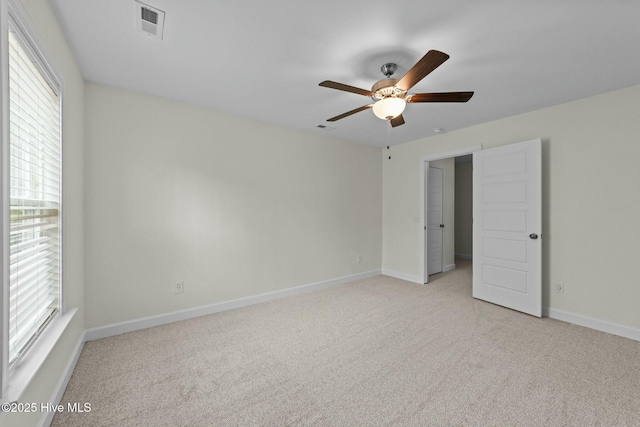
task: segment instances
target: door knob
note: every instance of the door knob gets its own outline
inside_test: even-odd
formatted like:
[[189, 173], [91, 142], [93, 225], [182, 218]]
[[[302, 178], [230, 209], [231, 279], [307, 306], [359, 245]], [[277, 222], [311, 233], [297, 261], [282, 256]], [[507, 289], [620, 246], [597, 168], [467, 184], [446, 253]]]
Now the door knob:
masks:
[[529, 235], [530, 239], [536, 240], [537, 238], [538, 240], [538, 235], [534, 233], [533, 233]]
[[440, 228], [444, 228], [446, 226], [444, 224], [440, 224], [439, 226]]

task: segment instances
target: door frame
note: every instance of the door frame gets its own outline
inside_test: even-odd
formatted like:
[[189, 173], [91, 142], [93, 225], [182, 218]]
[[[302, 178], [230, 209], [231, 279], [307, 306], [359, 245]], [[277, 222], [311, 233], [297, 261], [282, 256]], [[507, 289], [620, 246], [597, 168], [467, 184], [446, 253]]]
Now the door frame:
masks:
[[[482, 150], [482, 144], [468, 147], [424, 156], [420, 158], [419, 208], [420, 216], [419, 239], [419, 248], [418, 253], [419, 257], [419, 276], [424, 284], [428, 283], [426, 248], [427, 237], [426, 222], [426, 192], [428, 188], [427, 182], [428, 178], [428, 172], [429, 162], [433, 161], [471, 154], [476, 151]], [[444, 237], [443, 239], [443, 257], [444, 255]]]

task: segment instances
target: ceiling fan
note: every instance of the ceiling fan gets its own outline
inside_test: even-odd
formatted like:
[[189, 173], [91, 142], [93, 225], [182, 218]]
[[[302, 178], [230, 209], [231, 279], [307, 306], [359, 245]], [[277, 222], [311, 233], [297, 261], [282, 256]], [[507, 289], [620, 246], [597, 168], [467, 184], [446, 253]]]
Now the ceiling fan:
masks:
[[431, 50], [423, 57], [400, 79], [391, 78], [398, 66], [394, 63], [386, 63], [380, 68], [386, 78], [378, 81], [373, 85], [371, 91], [332, 81], [324, 81], [319, 84], [321, 86], [353, 93], [373, 98], [374, 102], [331, 118], [326, 121], [332, 122], [342, 119], [356, 113], [372, 108], [375, 115], [382, 119], [389, 120], [393, 128], [405, 123], [402, 113], [408, 103], [447, 102], [466, 102], [473, 96], [474, 92], [450, 92], [409, 94], [408, 91], [416, 84], [450, 58], [448, 54], [435, 50]]

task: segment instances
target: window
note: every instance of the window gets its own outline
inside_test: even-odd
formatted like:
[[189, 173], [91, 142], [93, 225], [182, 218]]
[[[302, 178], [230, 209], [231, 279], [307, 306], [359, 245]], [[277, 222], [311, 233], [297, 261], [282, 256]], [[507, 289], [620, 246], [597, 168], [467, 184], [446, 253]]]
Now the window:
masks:
[[59, 85], [24, 35], [11, 24], [8, 36], [8, 47], [9, 107], [8, 112], [10, 225], [9, 230], [9, 296], [8, 361], [11, 365], [20, 358], [60, 309], [61, 255], [61, 107]]

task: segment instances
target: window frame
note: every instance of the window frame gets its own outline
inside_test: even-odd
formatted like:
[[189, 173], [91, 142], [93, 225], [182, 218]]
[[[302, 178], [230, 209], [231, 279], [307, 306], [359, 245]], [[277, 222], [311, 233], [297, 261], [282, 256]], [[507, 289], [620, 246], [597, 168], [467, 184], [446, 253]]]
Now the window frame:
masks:
[[[30, 225], [31, 220], [22, 220], [20, 214], [15, 218], [10, 213], [10, 221], [18, 221], [24, 229], [20, 235], [10, 235], [10, 259], [14, 237], [20, 241], [26, 240], [30, 246], [36, 244], [39, 253], [45, 249], [34, 241], [42, 237], [41, 224], [45, 222], [56, 225], [51, 236], [55, 242], [51, 254], [54, 258], [47, 257], [47, 265], [55, 266], [55, 308], [43, 322], [38, 318], [29, 319], [20, 316], [33, 308], [45, 309], [38, 305], [39, 293], [33, 298], [16, 300], [13, 306], [10, 300], [9, 369], [25, 355], [60, 310], [62, 232], [61, 227], [62, 204], [61, 181], [62, 166], [61, 161], [61, 94], [58, 82], [51, 83], [29, 47], [29, 42], [11, 20], [8, 27], [9, 39], [14, 46], [10, 47], [9, 64], [11, 69], [16, 69], [17, 74], [13, 79], [9, 70], [9, 102], [17, 106], [16, 116], [9, 109], [9, 127], [10, 137], [9, 152], [11, 169], [9, 173], [11, 213], [15, 210], [16, 201], [21, 208], [35, 203], [37, 207], [26, 215], [47, 215], [54, 220], [40, 219], [32, 221], [40, 225], [34, 227]], [[29, 283], [19, 273], [14, 282], [10, 279], [10, 289], [15, 288], [18, 295], [44, 285], [44, 277], [37, 273], [37, 278]], [[17, 253], [13, 263], [38, 262], [45, 261], [39, 257], [33, 259], [34, 254], [27, 251], [21, 254]], [[55, 98], [50, 106], [42, 103], [45, 99], [39, 98], [28, 101], [21, 96], [48, 96], [51, 92]], [[33, 136], [43, 131], [43, 125], [54, 132], [43, 141], [33, 141]], [[58, 174], [58, 181], [54, 188], [47, 184], [48, 173]], [[54, 162], [49, 170], [40, 162]], [[46, 122], [50, 119], [57, 120], [52, 128]], [[21, 116], [34, 114], [33, 121]], [[17, 172], [23, 168], [29, 171], [28, 175]], [[28, 70], [32, 68], [36, 74], [31, 75]], [[26, 192], [19, 190], [26, 184]], [[33, 268], [30, 263], [25, 269]], [[17, 99], [11, 97], [14, 92]], [[11, 340], [16, 340], [12, 347]], [[27, 201], [34, 198], [34, 202]]]
[[[0, 53], [0, 72], [2, 77], [0, 87], [2, 127], [2, 140], [0, 169], [2, 185], [2, 227], [0, 231], [2, 267], [2, 285], [0, 295], [0, 312], [2, 321], [0, 331], [1, 346], [0, 361], [0, 402], [15, 401], [19, 399], [43, 364], [75, 314], [77, 309], [67, 310], [65, 302], [65, 287], [64, 283], [66, 259], [65, 254], [65, 198], [64, 185], [65, 181], [64, 152], [64, 82], [59, 72], [44, 49], [44, 45], [22, 6], [18, 0], [0, 0]], [[9, 82], [8, 70], [9, 64], [8, 43], [9, 31], [13, 31], [42, 75], [57, 92], [60, 104], [60, 185], [59, 254], [60, 258], [59, 285], [59, 308], [53, 318], [16, 363], [9, 367], [9, 230], [10, 221], [9, 208], [10, 204], [9, 185], [10, 166], [9, 161]]]

